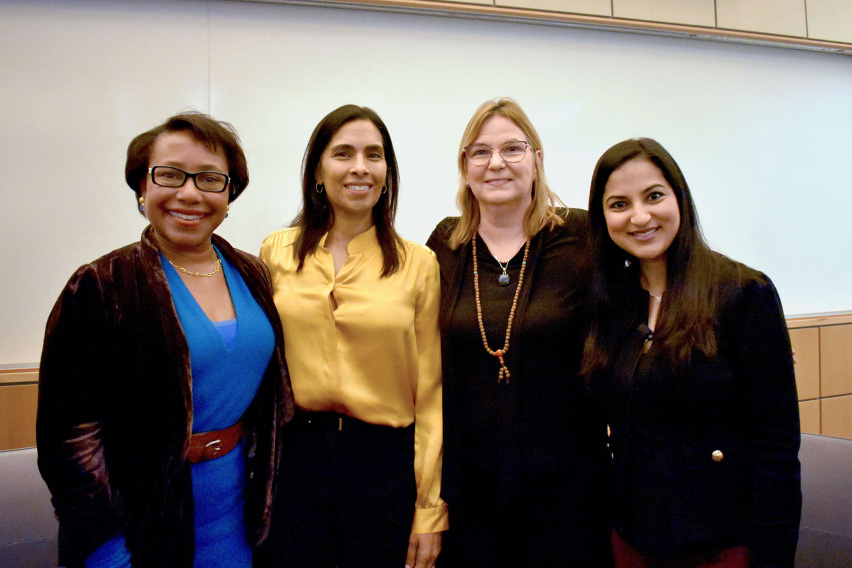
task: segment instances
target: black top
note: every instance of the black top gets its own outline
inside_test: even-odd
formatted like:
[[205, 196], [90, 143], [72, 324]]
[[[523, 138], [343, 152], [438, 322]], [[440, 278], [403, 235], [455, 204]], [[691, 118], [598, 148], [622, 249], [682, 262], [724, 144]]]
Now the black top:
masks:
[[[447, 242], [459, 219], [447, 218], [438, 225], [426, 244], [435, 251], [441, 268], [442, 299], [441, 310], [445, 437], [443, 495], [450, 505], [459, 498], [456, 474], [467, 463], [498, 473], [506, 496], [510, 498], [521, 473], [570, 469], [583, 471], [600, 480], [598, 486], [577, 488], [582, 491], [606, 491], [608, 460], [605, 423], [578, 373], [585, 329], [584, 315], [590, 267], [587, 243], [587, 212], [571, 209], [564, 225], [542, 231], [532, 239], [522, 289], [518, 301], [508, 354], [504, 357], [512, 377], [498, 384], [499, 362], [484, 349], [476, 317], [470, 242], [452, 250]], [[510, 286], [499, 287], [496, 276], [503, 273], [481, 239], [477, 242], [483, 321], [491, 350], [503, 347], [508, 317], [523, 255], [523, 247], [509, 263]]]
[[705, 551], [741, 545], [749, 546], [752, 567], [793, 567], [801, 505], [798, 451], [800, 440], [797, 397], [789, 337], [778, 296], [772, 283], [763, 275], [723, 257], [719, 260], [724, 276], [719, 292], [721, 303], [717, 319], [718, 354], [712, 358], [695, 351], [687, 365], [675, 368], [654, 342], [644, 355], [641, 350], [647, 333], [648, 294], [636, 284], [634, 291], [621, 299], [636, 318], [626, 326], [613, 366], [593, 376], [592, 387], [604, 399], [612, 432], [611, 441], [616, 475], [615, 526], [623, 538], [642, 551], [663, 555]]

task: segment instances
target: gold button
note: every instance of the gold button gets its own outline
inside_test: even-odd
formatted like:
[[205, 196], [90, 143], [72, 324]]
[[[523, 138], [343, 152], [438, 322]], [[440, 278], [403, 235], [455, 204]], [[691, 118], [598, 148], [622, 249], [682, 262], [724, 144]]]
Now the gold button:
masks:
[[712, 452], [712, 457], [713, 461], [718, 462], [719, 462], [723, 461], [724, 457], [724, 456], [723, 452], [719, 450], [716, 450]]

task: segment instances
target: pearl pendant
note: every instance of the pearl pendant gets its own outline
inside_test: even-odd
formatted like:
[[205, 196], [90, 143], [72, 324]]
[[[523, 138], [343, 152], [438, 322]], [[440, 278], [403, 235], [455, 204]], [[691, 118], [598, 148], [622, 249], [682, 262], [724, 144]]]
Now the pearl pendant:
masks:
[[498, 276], [498, 284], [501, 286], [508, 286], [510, 283], [510, 279], [509, 275], [505, 272], [504, 272]]

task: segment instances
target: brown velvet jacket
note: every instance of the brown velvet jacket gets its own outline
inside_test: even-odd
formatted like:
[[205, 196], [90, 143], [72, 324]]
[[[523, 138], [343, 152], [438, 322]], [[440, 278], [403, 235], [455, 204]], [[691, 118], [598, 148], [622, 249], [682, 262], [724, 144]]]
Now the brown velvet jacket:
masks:
[[[190, 466], [186, 459], [192, 427], [192, 381], [189, 352], [161, 264], [158, 248], [149, 226], [142, 234], [141, 241], [110, 253], [78, 269], [67, 284], [49, 317], [41, 361], [37, 431], [39, 469], [49, 488], [59, 522], [59, 557], [61, 566], [83, 566], [87, 556], [119, 532], [125, 536], [134, 567], [192, 567], [194, 552], [193, 508]], [[275, 474], [280, 460], [281, 428], [292, 416], [294, 403], [284, 357], [283, 337], [265, 266], [255, 257], [234, 249], [214, 234], [213, 241], [225, 258], [237, 268], [274, 328], [276, 347], [254, 402], [244, 416], [250, 470], [246, 504], [246, 519], [249, 542], [257, 546], [265, 540], [270, 524]]]

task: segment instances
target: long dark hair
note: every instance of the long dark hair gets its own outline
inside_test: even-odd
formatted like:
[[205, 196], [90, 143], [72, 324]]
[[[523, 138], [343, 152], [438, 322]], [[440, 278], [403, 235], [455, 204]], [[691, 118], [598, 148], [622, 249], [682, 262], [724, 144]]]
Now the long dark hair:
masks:
[[588, 374], [607, 364], [617, 340], [635, 316], [635, 305], [627, 301], [641, 276], [639, 262], [613, 242], [608, 233], [604, 212], [603, 197], [606, 185], [613, 172], [631, 160], [640, 159], [648, 160], [658, 168], [674, 191], [680, 211], [680, 227], [667, 252], [667, 284], [654, 334], [654, 343], [669, 355], [674, 365], [688, 361], [694, 349], [708, 356], [716, 355], [718, 348], [715, 330], [716, 314], [719, 301], [720, 263], [721, 256], [710, 249], [703, 236], [692, 197], [683, 173], [671, 155], [657, 141], [647, 138], [624, 140], [610, 148], [599, 159], [592, 177], [588, 209], [590, 222], [590, 242], [595, 260], [591, 290], [591, 327], [585, 343], [583, 371]]
[[388, 276], [399, 269], [403, 256], [402, 242], [394, 227], [399, 189], [399, 179], [398, 166], [392, 142], [387, 127], [378, 115], [371, 109], [350, 104], [342, 106], [326, 115], [314, 129], [304, 155], [302, 166], [302, 201], [300, 209], [291, 225], [301, 228], [294, 247], [294, 255], [299, 261], [297, 270], [301, 270], [307, 257], [315, 251], [323, 235], [328, 232], [334, 223], [334, 213], [325, 192], [316, 192], [316, 176], [323, 153], [334, 135], [347, 123], [357, 120], [367, 120], [374, 124], [381, 134], [387, 168], [386, 183], [387, 191], [382, 194], [373, 209], [373, 218], [384, 261], [381, 276]]

